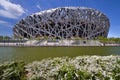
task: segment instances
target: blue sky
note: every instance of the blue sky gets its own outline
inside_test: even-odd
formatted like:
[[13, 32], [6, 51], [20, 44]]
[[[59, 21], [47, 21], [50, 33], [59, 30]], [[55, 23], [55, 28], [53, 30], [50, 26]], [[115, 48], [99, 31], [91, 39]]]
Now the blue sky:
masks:
[[0, 35], [5, 35], [12, 36], [12, 30], [13, 26], [23, 18], [36, 12], [37, 12], [53, 8], [60, 7], [72, 6], [81, 7], [81, 6], [83, 7], [87, 7], [94, 8], [102, 12], [109, 17], [110, 21], [111, 25], [110, 23], [110, 28], [108, 37], [120, 37], [120, 8], [119, 10], [120, 6], [120, 0], [0, 0]]

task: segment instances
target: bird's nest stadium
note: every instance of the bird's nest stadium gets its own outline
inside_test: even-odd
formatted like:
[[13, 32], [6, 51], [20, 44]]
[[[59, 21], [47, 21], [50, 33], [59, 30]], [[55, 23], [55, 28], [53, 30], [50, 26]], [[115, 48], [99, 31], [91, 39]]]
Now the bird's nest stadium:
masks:
[[46, 36], [50, 38], [61, 39], [70, 39], [75, 37], [79, 37], [85, 39], [91, 39], [96, 38], [100, 36], [105, 37], [107, 37], [110, 25], [109, 19], [104, 14], [99, 11], [95, 9], [83, 7], [61, 7], [63, 8], [59, 8], [51, 9], [39, 12], [33, 14], [24, 18], [14, 26], [13, 31], [14, 36], [18, 38], [34, 38], [32, 39], [39, 37], [46, 37]]

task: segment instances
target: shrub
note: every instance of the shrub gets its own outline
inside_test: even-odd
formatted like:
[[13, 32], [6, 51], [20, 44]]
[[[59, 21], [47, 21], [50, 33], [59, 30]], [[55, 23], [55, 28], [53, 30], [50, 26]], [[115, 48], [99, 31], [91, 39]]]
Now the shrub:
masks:
[[5, 63], [0, 65], [0, 80], [21, 80], [22, 79], [23, 80], [25, 78], [24, 75], [24, 65], [26, 65], [22, 62], [8, 62], [10, 63]]

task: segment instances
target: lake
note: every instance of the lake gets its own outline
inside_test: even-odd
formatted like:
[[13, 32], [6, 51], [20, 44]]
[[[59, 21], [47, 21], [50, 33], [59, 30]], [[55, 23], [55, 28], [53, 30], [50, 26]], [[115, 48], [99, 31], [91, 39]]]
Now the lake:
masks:
[[62, 57], [64, 56], [73, 57], [87, 55], [99, 55], [103, 56], [112, 55], [120, 55], [120, 46], [118, 47], [119, 46], [113, 47], [105, 47], [101, 46], [103, 47], [0, 47], [0, 62], [2, 62], [14, 60], [18, 61], [21, 60], [27, 62], [31, 62], [37, 60], [37, 61], [45, 58], [54, 57]]

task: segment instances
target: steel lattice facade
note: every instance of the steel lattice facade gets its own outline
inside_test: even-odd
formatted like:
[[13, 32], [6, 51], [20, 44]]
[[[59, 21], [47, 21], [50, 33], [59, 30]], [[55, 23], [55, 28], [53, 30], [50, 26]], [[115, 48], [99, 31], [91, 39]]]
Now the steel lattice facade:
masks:
[[14, 26], [13, 31], [14, 36], [18, 37], [18, 38], [22, 37], [25, 38], [29, 38], [44, 37], [44, 36], [57, 38], [58, 39], [60, 38], [67, 39], [75, 37], [78, 37], [88, 39], [97, 38], [98, 36], [107, 37], [110, 25], [109, 20], [104, 14], [97, 10], [89, 8], [81, 7], [65, 7], [61, 8], [58, 8], [47, 10], [33, 14], [33, 15], [28, 16], [20, 21], [19, 23]]

